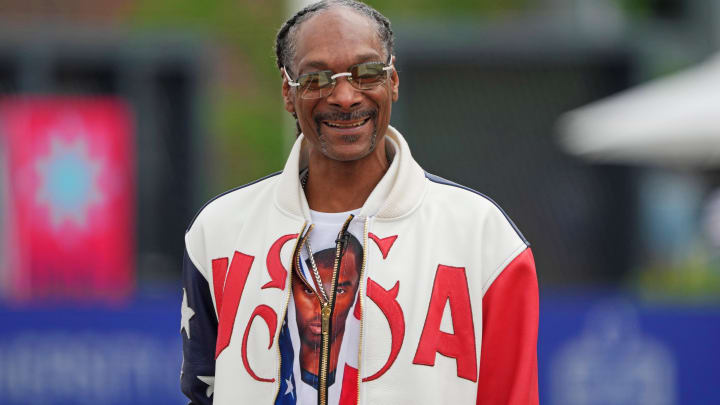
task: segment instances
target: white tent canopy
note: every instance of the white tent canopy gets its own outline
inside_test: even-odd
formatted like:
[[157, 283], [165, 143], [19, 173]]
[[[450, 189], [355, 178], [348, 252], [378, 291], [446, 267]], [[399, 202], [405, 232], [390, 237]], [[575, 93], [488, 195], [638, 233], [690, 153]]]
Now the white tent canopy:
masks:
[[560, 143], [565, 150], [572, 154], [599, 161], [706, 168], [720, 167], [720, 53], [700, 65], [661, 79], [644, 84], [564, 114], [559, 121]]

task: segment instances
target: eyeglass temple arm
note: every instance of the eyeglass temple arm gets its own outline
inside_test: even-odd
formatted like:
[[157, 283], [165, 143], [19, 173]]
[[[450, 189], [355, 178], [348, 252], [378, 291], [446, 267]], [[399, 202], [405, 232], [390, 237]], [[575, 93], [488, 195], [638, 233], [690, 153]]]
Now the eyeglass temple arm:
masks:
[[389, 66], [384, 67], [383, 70], [387, 71], [393, 69], [394, 69], [394, 65], [392, 62], [393, 56], [395, 55], [389, 54], [388, 57], [388, 59], [386, 63]]
[[288, 84], [292, 87], [296, 87], [300, 85], [298, 82], [293, 81], [287, 72], [287, 70], [283, 65], [283, 67], [282, 69], [288, 81]]

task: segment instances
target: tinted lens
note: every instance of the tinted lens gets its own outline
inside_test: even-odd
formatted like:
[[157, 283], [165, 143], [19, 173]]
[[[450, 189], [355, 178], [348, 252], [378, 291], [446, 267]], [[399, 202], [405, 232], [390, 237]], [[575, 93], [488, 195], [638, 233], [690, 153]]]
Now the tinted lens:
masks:
[[370, 62], [352, 66], [349, 71], [352, 75], [352, 81], [355, 87], [362, 89], [369, 89], [377, 86], [385, 82], [386, 78], [386, 71], [382, 69], [386, 66], [382, 63], [376, 62]]
[[318, 72], [314, 72], [303, 75], [298, 78], [298, 82], [300, 85], [300, 89], [301, 97], [305, 99], [311, 99], [325, 97], [332, 91], [333, 86], [332, 71], [320, 71]]
[[321, 71], [317, 72], [314, 72], [303, 75], [298, 78], [298, 82], [302, 89], [312, 91], [321, 89], [326, 87], [332, 84], [332, 78], [331, 80], [332, 72], [330, 71]]

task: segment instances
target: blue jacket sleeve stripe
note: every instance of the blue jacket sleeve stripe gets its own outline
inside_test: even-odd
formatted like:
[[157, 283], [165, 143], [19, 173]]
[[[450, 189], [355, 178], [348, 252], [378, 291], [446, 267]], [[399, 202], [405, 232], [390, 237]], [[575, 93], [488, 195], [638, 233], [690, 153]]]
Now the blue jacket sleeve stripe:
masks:
[[181, 390], [190, 400], [192, 405], [203, 405], [212, 404], [212, 394], [211, 385], [202, 380], [213, 382], [215, 373], [215, 348], [217, 337], [218, 322], [215, 313], [209, 286], [207, 281], [189, 258], [186, 249], [183, 256], [182, 272], [183, 276], [183, 288], [189, 310], [183, 305], [183, 321], [189, 316], [189, 323], [182, 322], [180, 331], [183, 343], [183, 363], [181, 377]]

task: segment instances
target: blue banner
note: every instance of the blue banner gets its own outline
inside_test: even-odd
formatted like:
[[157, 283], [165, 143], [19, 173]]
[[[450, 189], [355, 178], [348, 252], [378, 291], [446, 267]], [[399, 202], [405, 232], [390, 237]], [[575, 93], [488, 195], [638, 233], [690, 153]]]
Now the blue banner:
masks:
[[6, 405], [35, 404], [80, 405], [89, 404], [187, 404], [179, 390], [179, 379], [181, 360], [181, 342], [179, 332], [180, 312], [180, 296], [159, 300], [143, 300], [122, 308], [0, 308], [0, 392], [1, 402]]
[[572, 295], [544, 293], [542, 298], [538, 347], [541, 403], [556, 405], [598, 405], [603, 404], [626, 405], [720, 404], [720, 390], [716, 387], [720, 374], [720, 310], [717, 306], [656, 304], [650, 305], [623, 295], [582, 293]]

